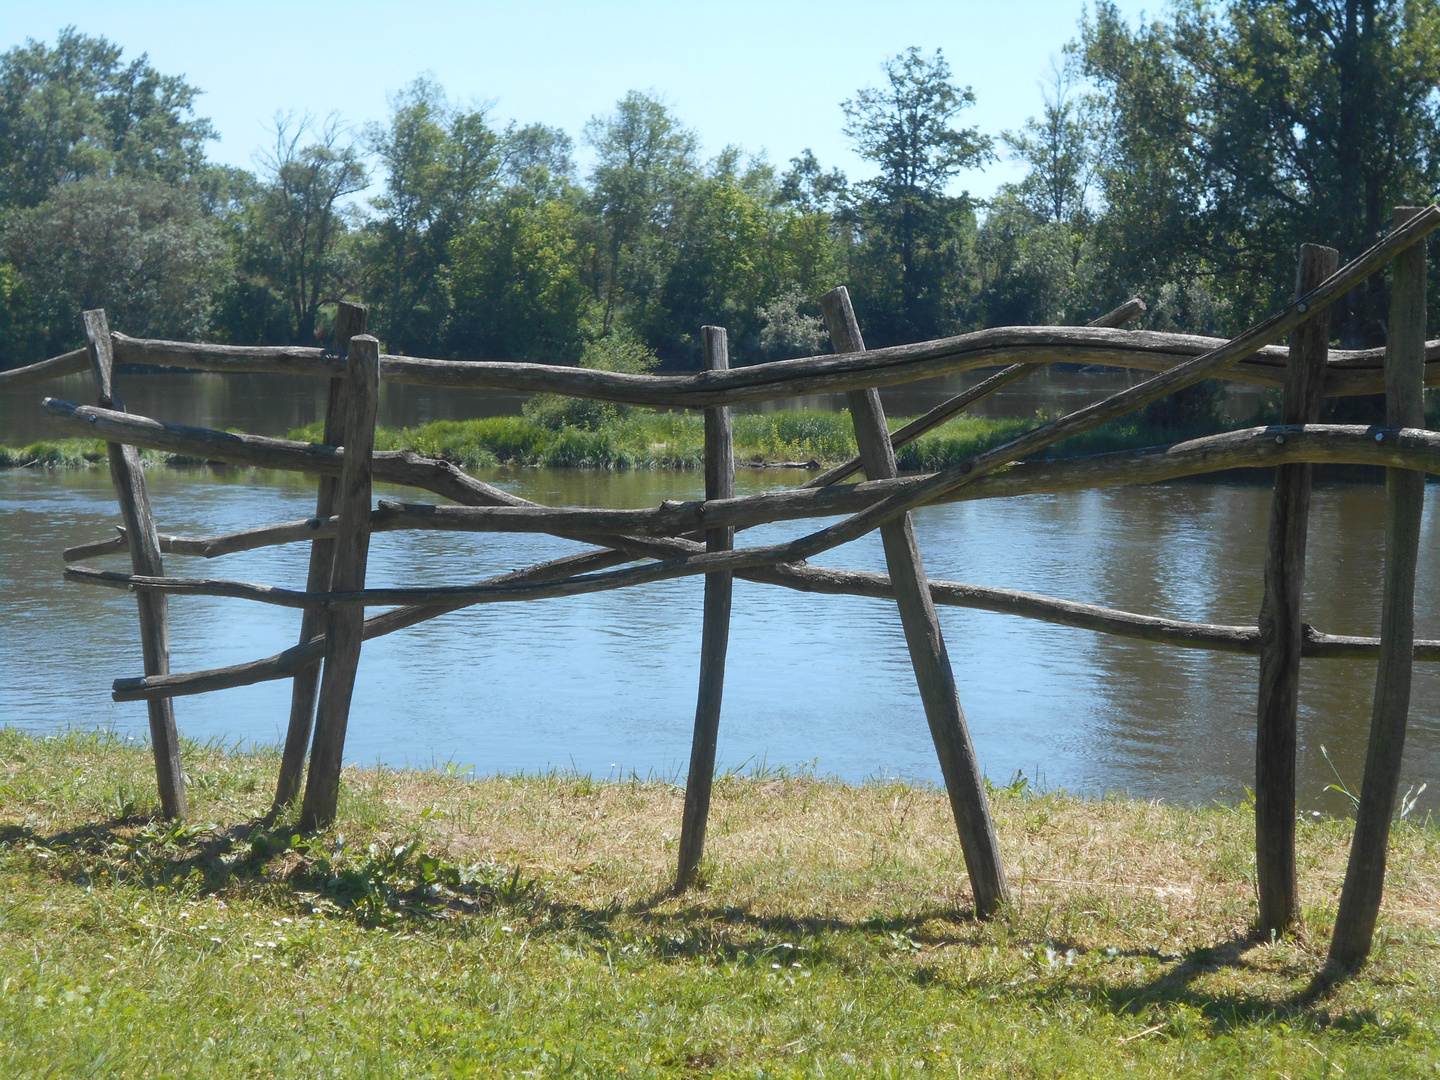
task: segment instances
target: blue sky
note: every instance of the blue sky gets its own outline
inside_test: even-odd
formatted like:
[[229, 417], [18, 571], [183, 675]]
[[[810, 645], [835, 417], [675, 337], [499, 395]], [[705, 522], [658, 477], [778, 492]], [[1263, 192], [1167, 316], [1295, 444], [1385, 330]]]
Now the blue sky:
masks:
[[[810, 146], [825, 167], [838, 165], [856, 180], [870, 173], [842, 136], [841, 101], [879, 80], [882, 61], [911, 45], [943, 49], [960, 83], [972, 86], [978, 100], [965, 119], [990, 134], [1021, 126], [1041, 105], [1040, 85], [1065, 43], [1076, 36], [1083, 0], [1017, 0], [1009, 3], [871, 2], [788, 0], [570, 2], [555, 0], [504, 3], [416, 0], [405, 3], [250, 0], [246, 3], [145, 0], [8, 0], [0, 6], [0, 46], [7, 49], [31, 37], [51, 41], [66, 23], [120, 43], [129, 58], [147, 51], [154, 65], [205, 90], [197, 111], [211, 118], [222, 138], [210, 148], [214, 159], [252, 169], [277, 111], [337, 113], [352, 126], [386, 118], [387, 99], [421, 72], [432, 72], [456, 102], [492, 104], [494, 118], [559, 125], [577, 139], [587, 118], [606, 111], [629, 89], [654, 90], [697, 132], [707, 157], [731, 142], [780, 164]], [[983, 197], [1018, 174], [1018, 166], [1004, 162], [960, 177], [958, 184]], [[1119, 8], [1134, 21], [1141, 4], [1122, 2]]]

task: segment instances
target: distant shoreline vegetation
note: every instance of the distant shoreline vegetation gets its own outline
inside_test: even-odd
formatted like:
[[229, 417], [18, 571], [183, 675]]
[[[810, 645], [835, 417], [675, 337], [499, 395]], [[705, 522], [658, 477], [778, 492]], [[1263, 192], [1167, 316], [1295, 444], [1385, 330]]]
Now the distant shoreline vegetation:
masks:
[[[703, 419], [700, 415], [631, 410], [622, 415], [600, 414], [575, 421], [548, 414], [542, 405], [526, 414], [457, 421], [441, 420], [410, 428], [378, 428], [375, 442], [378, 450], [410, 450], [451, 460], [463, 468], [530, 467], [624, 470], [645, 469], [698, 469], [703, 463]], [[734, 418], [735, 458], [738, 466], [830, 467], [856, 455], [856, 447], [849, 413], [809, 409], [737, 414]], [[1040, 422], [1040, 418], [960, 416], [897, 451], [901, 471], [914, 472], [939, 470], [1009, 440]], [[1210, 423], [1176, 427], [1132, 419], [1106, 425], [1054, 447], [1047, 457], [1067, 457], [1166, 444], [1220, 430]], [[104, 464], [105, 442], [91, 439], [42, 440], [22, 447], [0, 446], [0, 468], [77, 468]], [[142, 450], [146, 463], [180, 466], [203, 464], [202, 459]], [[319, 422], [288, 432], [287, 439], [318, 443], [322, 439]], [[893, 418], [892, 427], [899, 428], [908, 418]]]

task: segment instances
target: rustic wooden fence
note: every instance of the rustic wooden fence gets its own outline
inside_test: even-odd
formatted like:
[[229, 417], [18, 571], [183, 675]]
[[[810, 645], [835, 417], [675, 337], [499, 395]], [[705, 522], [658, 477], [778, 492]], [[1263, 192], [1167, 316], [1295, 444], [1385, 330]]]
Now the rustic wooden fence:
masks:
[[[1294, 844], [1297, 693], [1301, 658], [1374, 657], [1378, 666], [1368, 756], [1331, 953], [1332, 967], [1352, 968], [1368, 954], [1380, 903], [1415, 660], [1440, 661], [1440, 642], [1414, 639], [1413, 596], [1425, 473], [1440, 473], [1440, 435], [1423, 429], [1422, 388], [1440, 382], [1440, 342], [1425, 343], [1425, 237], [1440, 224], [1440, 207], [1398, 209], [1394, 231], [1341, 269], [1333, 249], [1304, 246], [1294, 302], [1231, 341], [1118, 329], [1144, 305], [1134, 301], [1085, 327], [1011, 327], [868, 351], [843, 287], [822, 298], [835, 354], [730, 369], [723, 328], [703, 328], [704, 370], [694, 375], [646, 376], [531, 364], [445, 361], [381, 354], [359, 305], [341, 304], [333, 349], [236, 347], [129, 338], [109, 330], [103, 311], [85, 312], [86, 348], [0, 376], [2, 387], [90, 369], [99, 401], [94, 408], [46, 397], [41, 409], [59, 432], [105, 439], [124, 524], [116, 536], [66, 550], [66, 579], [134, 591], [139, 605], [145, 675], [114, 681], [115, 701], [147, 701], [163, 812], [183, 817], [186, 803], [172, 699], [265, 680], [292, 679], [292, 706], [274, 802], [278, 811], [297, 799], [309, 753], [299, 820], [309, 830], [334, 816], [348, 713], [362, 642], [470, 605], [607, 591], [690, 575], [705, 574], [700, 686], [679, 853], [677, 889], [691, 882], [702, 855], [721, 704], [733, 576], [804, 591], [890, 598], [898, 609], [952, 807], [979, 916], [992, 916], [1007, 900], [1006, 879], [979, 769], [936, 612], [936, 604], [984, 609], [1172, 645], [1259, 656], [1256, 827], [1260, 931], [1282, 933], [1298, 916]], [[1258, 626], [1225, 626], [1147, 616], [1033, 594], [927, 578], [909, 514], [928, 503], [1147, 482], [1221, 470], [1277, 466]], [[705, 410], [705, 499], [634, 510], [539, 506], [472, 477], [448, 461], [408, 452], [373, 451], [380, 380], [569, 395], [626, 404]], [[1383, 611], [1378, 639], [1324, 634], [1300, 621], [1311, 467], [1315, 463], [1371, 464], [1387, 468]], [[310, 444], [178, 425], [126, 413], [115, 389], [116, 362], [227, 372], [277, 372], [330, 379], [323, 444]], [[161, 534], [153, 520], [136, 447], [319, 476], [315, 517], [220, 535], [190, 537]], [[899, 477], [894, 450], [996, 390], [1056, 361], [1155, 371], [1155, 376], [934, 474]], [[735, 497], [729, 406], [825, 391], [847, 393], [860, 455], [799, 488]], [[1167, 446], [1054, 461], [1023, 459], [1209, 377], [1283, 389], [1283, 422]], [[542, 532], [586, 542], [587, 551], [472, 584], [441, 587], [372, 587], [365, 578], [369, 536], [391, 530]], [[171, 595], [224, 595], [301, 610], [299, 642], [271, 657], [213, 670], [170, 672], [166, 599]], [[163, 555], [205, 557], [293, 542], [311, 543], [305, 589], [166, 575]], [[1329, 350], [1328, 306], [1394, 262], [1386, 348], [1345, 353]], [[889, 433], [877, 388], [970, 369], [1003, 369], [895, 433]], [[1317, 424], [1322, 397], [1383, 392], [1388, 404], [1384, 428]], [[888, 574], [822, 569], [805, 560], [879, 529]], [[836, 515], [845, 519], [783, 543], [735, 548], [734, 532], [763, 523]], [[372, 480], [425, 489], [455, 504], [372, 502]], [[80, 564], [89, 557], [128, 550], [133, 573], [103, 572]], [[366, 618], [365, 606], [398, 606]], [[864, 483], [838, 483], [863, 468]]]

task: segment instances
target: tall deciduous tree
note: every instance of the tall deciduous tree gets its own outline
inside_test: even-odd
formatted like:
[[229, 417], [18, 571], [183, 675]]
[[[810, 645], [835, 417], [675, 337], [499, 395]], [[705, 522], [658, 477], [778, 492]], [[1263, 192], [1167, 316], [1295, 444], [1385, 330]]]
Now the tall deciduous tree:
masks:
[[344, 246], [349, 231], [345, 198], [365, 187], [365, 172], [356, 149], [346, 142], [344, 133], [335, 117], [319, 125], [307, 118], [277, 117], [274, 147], [262, 160], [262, 177], [242, 198], [247, 205], [231, 224], [244, 270], [249, 276], [248, 287], [239, 292], [248, 304], [263, 303], [267, 289], [287, 314], [288, 334], [293, 340], [309, 343], [317, 340], [317, 324], [321, 308], [342, 298], [347, 282]]
[[[1235, 321], [1244, 323], [1279, 301], [1293, 286], [1292, 254], [1303, 240], [1339, 247], [1342, 259], [1355, 255], [1384, 231], [1393, 205], [1430, 200], [1440, 182], [1440, 10], [1434, 0], [1236, 0], [1220, 11], [1198, 0], [1185, 0], [1174, 5], [1168, 18], [1131, 30], [1112, 3], [1101, 2], [1083, 28], [1078, 49], [1106, 102], [1110, 132], [1100, 175], [1106, 211], [1099, 238], [1120, 278], [1132, 284], [1208, 280], [1231, 302]], [[1379, 279], [1352, 293], [1337, 309], [1336, 329], [1348, 345], [1376, 339], [1384, 309], [1384, 283]]]
[[161, 75], [143, 54], [128, 64], [122, 63], [122, 49], [104, 38], [82, 35], [72, 26], [61, 30], [54, 47], [31, 40], [0, 55], [0, 208], [38, 206], [60, 182], [115, 175], [146, 175], [172, 184], [189, 179], [205, 168], [204, 144], [215, 136], [208, 121], [194, 116], [194, 100], [200, 92], [179, 76]]
[[858, 212], [867, 278], [858, 292], [867, 306], [867, 335], [883, 342], [930, 336], [952, 329], [957, 313], [965, 233], [974, 226], [970, 199], [948, 195], [950, 182], [961, 169], [981, 166], [994, 157], [991, 140], [974, 128], [955, 127], [956, 118], [976, 100], [970, 89], [953, 84], [950, 66], [938, 49], [930, 59], [914, 46], [884, 64], [885, 82], [881, 87], [865, 89], [843, 104], [846, 132], [860, 154], [879, 168], [878, 177], [859, 185], [864, 197]]
[[663, 101], [652, 95], [631, 90], [607, 117], [593, 117], [585, 127], [585, 139], [595, 149], [596, 161], [590, 177], [590, 208], [598, 222], [600, 235], [596, 248], [596, 291], [602, 305], [601, 332], [609, 332], [622, 305], [647, 303], [665, 276], [669, 253], [661, 239], [679, 215], [681, 201], [695, 174], [696, 138], [677, 121]]
[[489, 125], [484, 108], [465, 110], [450, 104], [438, 82], [421, 76], [394, 99], [388, 127], [370, 126], [366, 139], [386, 170], [385, 190], [373, 203], [380, 215], [373, 225], [375, 279], [370, 286], [377, 304], [378, 326], [392, 348], [413, 351], [436, 348], [451, 306], [445, 289], [444, 268], [448, 245], [478, 218], [486, 199], [495, 194], [502, 162], [499, 137]]
[[[38, 206], [10, 213], [4, 237], [4, 256], [22, 278], [32, 329], [15, 328], [53, 353], [73, 346], [82, 310], [105, 306], [115, 327], [135, 335], [197, 339], [209, 331], [212, 295], [228, 270], [227, 250], [214, 220], [204, 213], [194, 188], [143, 177], [92, 177], [61, 184]], [[5, 284], [5, 266], [0, 262], [0, 286]]]

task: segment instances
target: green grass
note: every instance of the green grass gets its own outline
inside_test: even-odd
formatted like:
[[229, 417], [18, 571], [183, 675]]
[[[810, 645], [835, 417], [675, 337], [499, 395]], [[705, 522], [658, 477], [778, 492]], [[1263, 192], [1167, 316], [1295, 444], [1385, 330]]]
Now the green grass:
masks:
[[600, 782], [570, 773], [470, 780], [455, 766], [427, 772], [346, 770], [337, 825], [312, 837], [261, 824], [277, 756], [186, 745], [194, 824], [170, 827], [151, 817], [154, 795], [147, 748], [98, 733], [42, 739], [0, 730], [0, 1076], [516, 1076], [1415, 1077], [1440, 1075], [1440, 827], [1406, 820], [1394, 834], [1389, 888], [1374, 960], [1358, 977], [1320, 998], [1305, 992], [1324, 955], [1350, 824], [1309, 818], [1298, 827], [1304, 930], [1274, 944], [1251, 939], [1253, 815], [1247, 807], [1184, 808], [1118, 799], [1085, 801], [1013, 784], [992, 794], [1015, 906], [987, 925], [974, 922], [946, 799], [934, 790], [893, 783], [853, 786], [778, 771], [717, 780], [702, 887], [678, 899], [667, 894], [683, 797], [660, 781]]
[[[636, 410], [593, 428], [574, 426], [549, 427], [518, 415], [462, 421], [436, 421], [412, 428], [379, 428], [375, 437], [378, 450], [408, 449], [445, 458], [470, 469], [504, 465], [607, 469], [693, 469], [703, 464], [703, 418], [696, 414]], [[786, 410], [767, 413], [745, 413], [734, 416], [735, 458], [741, 464], [810, 463], [831, 466], [857, 454], [849, 413], [814, 410]], [[960, 416], [898, 451], [902, 471], [928, 471], [943, 468], [1013, 438], [1041, 421], [1036, 419]], [[1048, 456], [1064, 456], [1163, 444], [1205, 433], [1123, 421], [1101, 427], [1055, 447]], [[23, 447], [0, 446], [0, 467], [81, 467], [105, 463], [104, 443], [98, 440], [66, 439], [39, 442]], [[148, 462], [174, 465], [195, 464], [195, 458], [143, 450], [142, 455]], [[289, 432], [287, 438], [317, 443], [323, 435], [319, 422]], [[895, 429], [908, 421], [901, 417], [890, 424]]]
[[[638, 411], [592, 428], [575, 426], [549, 427], [518, 415], [463, 421], [435, 421], [415, 428], [377, 430], [377, 448], [407, 449], [447, 458], [469, 469], [503, 464], [568, 468], [699, 468], [703, 462], [703, 418], [697, 414]], [[738, 414], [733, 419], [736, 461], [743, 464], [808, 463], [831, 466], [854, 456], [857, 451], [849, 413], [814, 410], [784, 410], [775, 412]], [[901, 470], [926, 471], [947, 467], [1015, 437], [1039, 423], [1040, 419], [960, 416], [898, 451]], [[1067, 456], [1162, 444], [1203, 433], [1124, 421], [1101, 427], [1053, 448], [1049, 456]], [[289, 438], [313, 442], [321, 440], [320, 423], [291, 431]], [[902, 426], [908, 419], [902, 417], [891, 421], [892, 429]]]
[[[69, 438], [65, 439], [39, 441], [20, 447], [0, 446], [0, 468], [80, 468], [102, 466], [107, 462], [106, 442], [96, 439]], [[141, 460], [149, 464], [184, 465], [202, 463], [204, 459], [146, 449], [139, 449]]]

